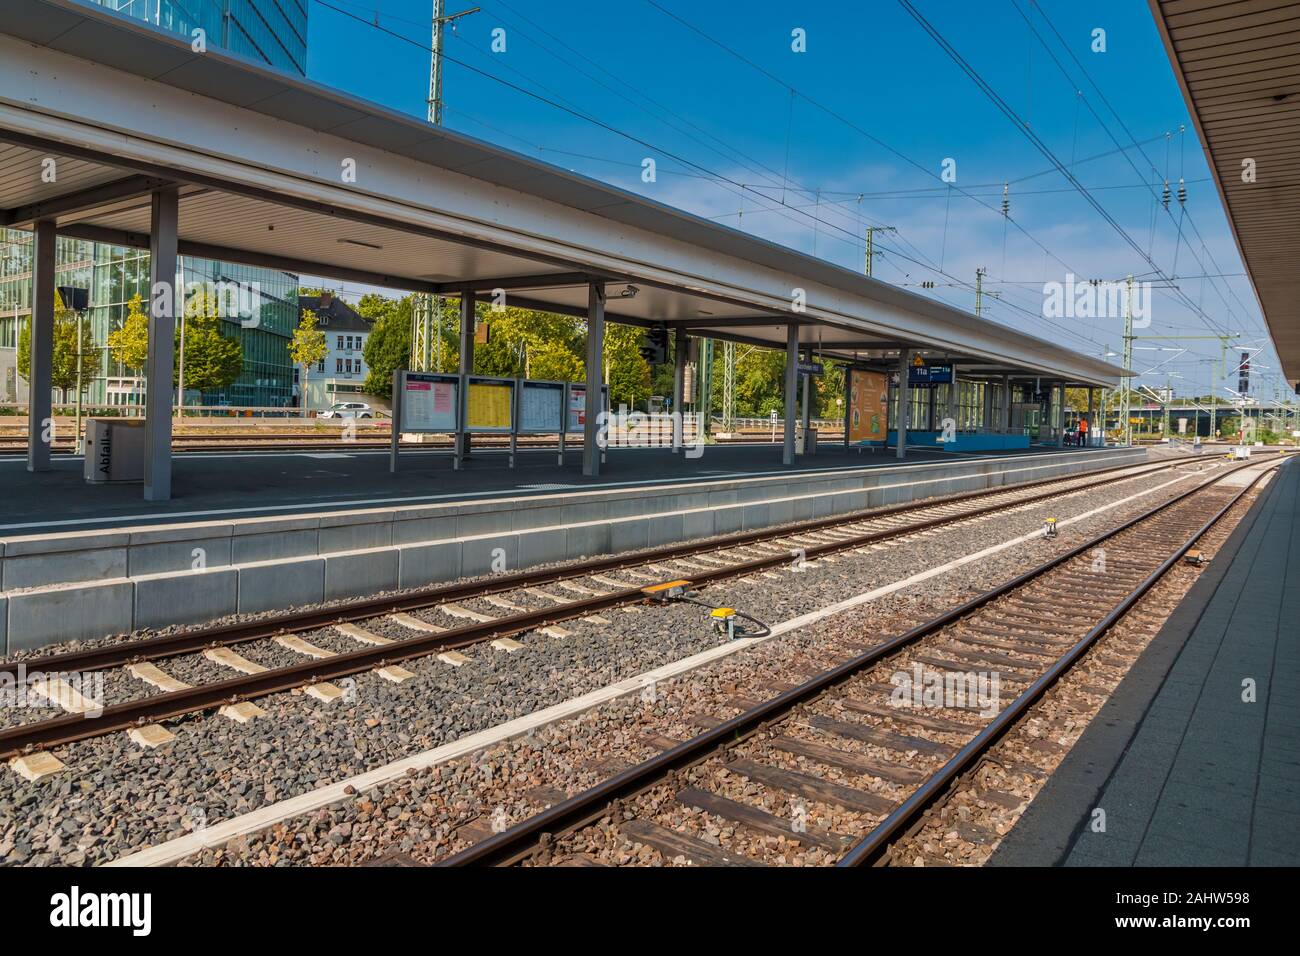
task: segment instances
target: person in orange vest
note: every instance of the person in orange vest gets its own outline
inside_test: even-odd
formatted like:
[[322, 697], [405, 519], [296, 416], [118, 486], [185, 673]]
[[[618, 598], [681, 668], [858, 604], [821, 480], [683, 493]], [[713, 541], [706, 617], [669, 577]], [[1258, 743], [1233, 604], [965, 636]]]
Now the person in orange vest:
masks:
[[1078, 433], [1080, 447], [1087, 447], [1088, 423], [1087, 418], [1080, 418]]

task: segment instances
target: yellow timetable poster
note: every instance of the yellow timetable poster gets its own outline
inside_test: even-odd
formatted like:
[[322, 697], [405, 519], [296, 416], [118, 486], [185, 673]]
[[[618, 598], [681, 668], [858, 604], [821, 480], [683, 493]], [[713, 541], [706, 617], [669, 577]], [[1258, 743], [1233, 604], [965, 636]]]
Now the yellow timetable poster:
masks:
[[887, 411], [889, 398], [888, 379], [884, 373], [861, 370], [850, 370], [849, 429], [849, 442], [882, 441], [887, 440]]
[[512, 409], [513, 387], [506, 384], [470, 382], [469, 387], [467, 417], [467, 426], [470, 430], [483, 429], [496, 429], [508, 431], [512, 423]]

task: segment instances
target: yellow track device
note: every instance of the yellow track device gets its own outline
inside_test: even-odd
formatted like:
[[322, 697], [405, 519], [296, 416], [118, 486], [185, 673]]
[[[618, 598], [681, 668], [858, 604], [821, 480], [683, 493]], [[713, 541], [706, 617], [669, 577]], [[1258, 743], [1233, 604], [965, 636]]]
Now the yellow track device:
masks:
[[711, 616], [716, 632], [730, 640], [735, 638], [735, 623], [736, 611], [732, 608], [721, 607], [711, 610]]
[[1047, 538], [1055, 538], [1057, 535], [1057, 518], [1049, 518], [1045, 520], [1044, 535]]
[[649, 600], [660, 602], [664, 602], [682, 597], [688, 589], [691, 582], [687, 580], [677, 580], [648, 586], [641, 589], [641, 593]]

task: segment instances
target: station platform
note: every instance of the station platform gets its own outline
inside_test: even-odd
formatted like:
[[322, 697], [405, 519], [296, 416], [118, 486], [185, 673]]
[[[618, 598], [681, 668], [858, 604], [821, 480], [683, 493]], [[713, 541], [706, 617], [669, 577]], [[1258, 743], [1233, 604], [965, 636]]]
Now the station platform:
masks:
[[[1145, 866], [1294, 866], [1300, 863], [1300, 626], [1300, 461], [1292, 460], [1281, 468], [1244, 519], [991, 858], [990, 865]], [[1105, 832], [1095, 832], [1091, 823], [1095, 808], [1105, 810]], [[1247, 682], [1253, 682], [1255, 702], [1247, 702]]]
[[620, 553], [911, 501], [1144, 463], [1151, 453], [1143, 448], [1052, 449], [1000, 455], [965, 455], [919, 448], [901, 462], [891, 454], [828, 448], [783, 468], [779, 446], [709, 446], [694, 460], [660, 449], [611, 449], [601, 479], [583, 479], [577, 457], [560, 469], [554, 451], [521, 452], [517, 468], [509, 469], [504, 453], [481, 450], [458, 472], [445, 452], [411, 453], [392, 476], [387, 455], [364, 452], [176, 456], [174, 500], [159, 507], [145, 506], [138, 485], [85, 486], [75, 461], [59, 461], [55, 472], [28, 475], [21, 461], [1, 462], [0, 531], [0, 645], [10, 651], [170, 625], [203, 623], [234, 613], [260, 613], [593, 556]]
[[173, 499], [162, 504], [142, 501], [140, 483], [87, 486], [82, 477], [83, 459], [71, 456], [56, 458], [49, 473], [29, 474], [23, 456], [0, 456], [0, 539], [15, 535], [95, 529], [162, 522], [175, 523], [244, 517], [324, 513], [359, 508], [634, 487], [638, 485], [773, 477], [798, 473], [987, 459], [1014, 454], [1077, 454], [1081, 449], [1046, 447], [974, 454], [946, 452], [931, 447], [909, 446], [906, 460], [900, 463], [891, 449], [846, 449], [841, 445], [822, 445], [814, 456], [799, 456], [791, 467], [783, 465], [780, 444], [707, 445], [694, 460], [665, 449], [611, 449], [598, 479], [581, 475], [581, 448], [568, 450], [564, 466], [558, 464], [556, 450], [520, 449], [514, 469], [509, 468], [507, 451], [495, 447], [475, 451], [463, 469], [454, 471], [450, 450], [403, 449], [397, 474], [390, 473], [388, 451], [352, 450], [341, 442], [338, 451], [216, 453], [194, 452], [174, 455]]

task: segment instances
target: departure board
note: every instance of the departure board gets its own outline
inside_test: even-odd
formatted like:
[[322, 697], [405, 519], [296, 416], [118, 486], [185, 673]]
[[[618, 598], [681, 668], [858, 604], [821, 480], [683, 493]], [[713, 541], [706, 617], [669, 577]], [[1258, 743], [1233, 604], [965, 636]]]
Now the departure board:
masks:
[[560, 382], [525, 381], [520, 381], [518, 432], [525, 433], [557, 434], [563, 429], [565, 385]]
[[457, 431], [458, 393], [458, 383], [454, 376], [405, 372], [402, 377], [401, 416], [400, 430], [404, 432], [420, 433], [427, 432], [453, 432]]
[[477, 432], [503, 432], [508, 433], [512, 430], [513, 414], [514, 384], [512, 380], [470, 378], [468, 382], [468, 404], [466, 418], [466, 430]]

